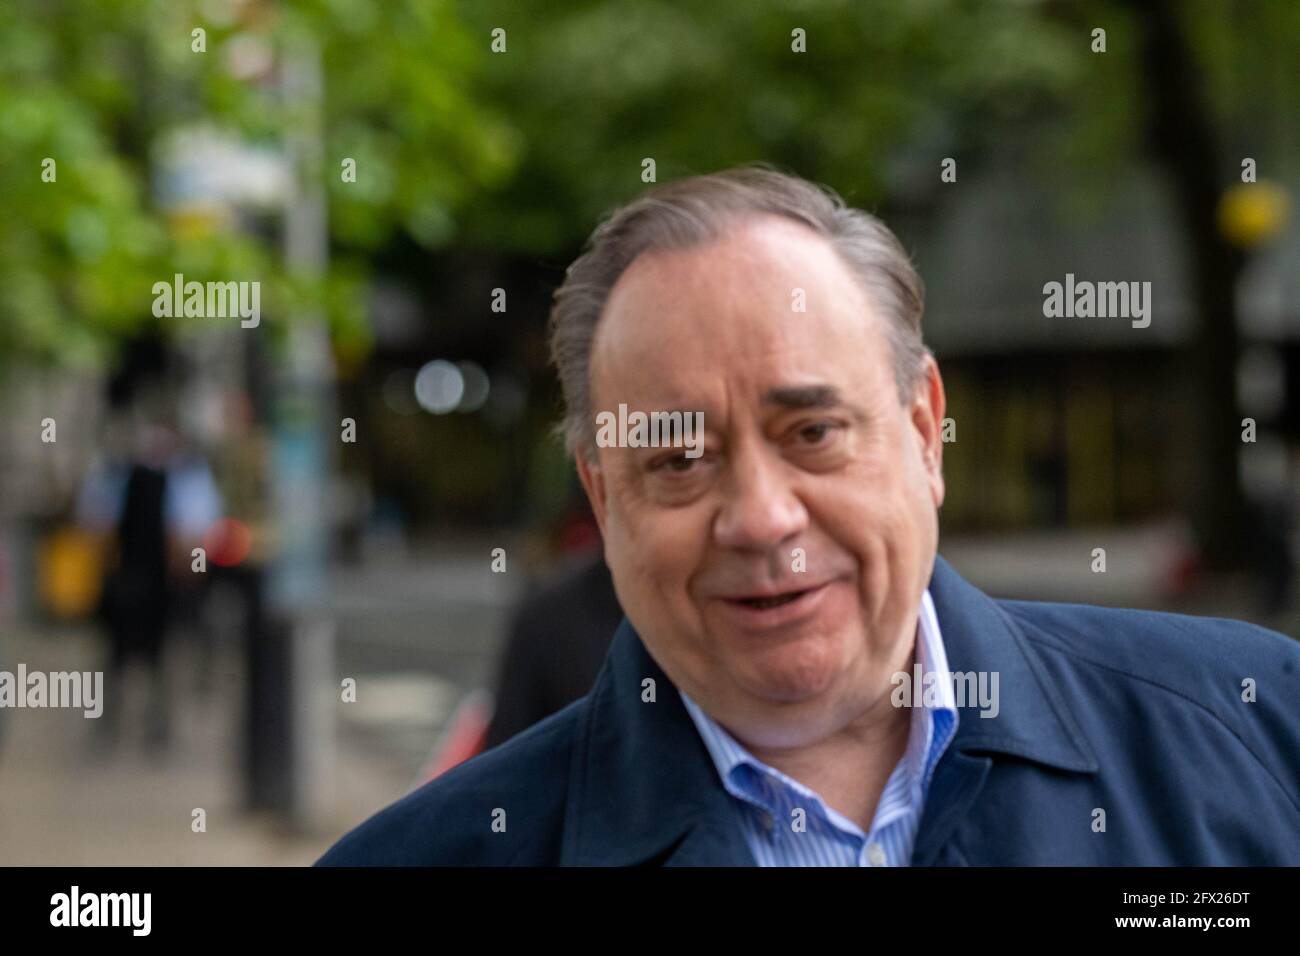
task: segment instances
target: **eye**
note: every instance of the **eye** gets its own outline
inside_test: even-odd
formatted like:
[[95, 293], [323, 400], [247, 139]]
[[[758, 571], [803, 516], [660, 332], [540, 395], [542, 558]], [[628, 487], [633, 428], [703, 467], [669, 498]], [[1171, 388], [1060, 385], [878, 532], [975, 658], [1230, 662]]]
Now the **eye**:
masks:
[[650, 464], [649, 471], [665, 471], [682, 474], [690, 470], [698, 458], [689, 458], [684, 453], [679, 455], [666, 457], [657, 459]]
[[830, 430], [839, 427], [835, 422], [823, 421], [801, 427], [797, 432], [806, 445], [817, 445], [822, 443]]

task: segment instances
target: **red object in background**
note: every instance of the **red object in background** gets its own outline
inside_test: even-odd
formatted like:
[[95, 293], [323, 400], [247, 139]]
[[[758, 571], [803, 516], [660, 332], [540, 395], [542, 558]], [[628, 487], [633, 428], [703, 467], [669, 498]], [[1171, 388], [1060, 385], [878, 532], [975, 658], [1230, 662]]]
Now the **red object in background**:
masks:
[[1178, 598], [1185, 597], [1197, 590], [1204, 580], [1205, 561], [1199, 550], [1190, 547], [1180, 551], [1173, 560], [1164, 577], [1163, 586], [1166, 598]]
[[421, 774], [421, 783], [428, 782], [455, 766], [482, 752], [494, 707], [492, 695], [484, 690], [476, 690], [467, 695], [448, 721], [446, 730]]
[[248, 556], [251, 549], [252, 534], [248, 526], [239, 520], [231, 518], [222, 518], [213, 523], [204, 536], [204, 547], [210, 560], [218, 566], [231, 567], [241, 564]]
[[600, 549], [601, 544], [599, 527], [590, 511], [583, 512], [570, 512], [560, 520], [556, 533], [556, 543], [560, 554], [568, 556], [584, 554]]

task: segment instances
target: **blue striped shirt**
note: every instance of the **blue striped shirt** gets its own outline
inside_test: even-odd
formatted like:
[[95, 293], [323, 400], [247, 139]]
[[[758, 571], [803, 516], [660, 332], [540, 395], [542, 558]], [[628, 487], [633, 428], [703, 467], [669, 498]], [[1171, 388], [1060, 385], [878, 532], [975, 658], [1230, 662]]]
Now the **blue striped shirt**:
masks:
[[925, 696], [913, 702], [907, 748], [886, 782], [868, 832], [829, 806], [814, 791], [756, 758], [682, 691], [681, 697], [708, 750], [737, 811], [750, 850], [759, 866], [908, 866], [932, 771], [955, 734], [958, 718], [953, 687], [933, 602], [927, 589], [920, 608], [915, 658], [925, 674], [933, 672], [945, 679], [934, 680], [937, 706], [923, 706]]

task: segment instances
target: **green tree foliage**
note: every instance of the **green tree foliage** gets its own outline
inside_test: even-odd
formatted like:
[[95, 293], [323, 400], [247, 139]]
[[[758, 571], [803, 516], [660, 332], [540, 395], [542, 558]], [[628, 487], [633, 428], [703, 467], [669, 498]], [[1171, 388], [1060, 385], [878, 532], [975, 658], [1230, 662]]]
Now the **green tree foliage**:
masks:
[[[1143, 102], [1131, 11], [1124, 4], [858, 0], [567, 0], [563, 3], [504, 0], [6, 0], [0, 16], [0, 356], [97, 363], [117, 338], [148, 319], [150, 284], [180, 271], [198, 278], [261, 276], [270, 321], [300, 302], [325, 308], [337, 336], [365, 344], [360, 291], [377, 251], [405, 237], [425, 248], [476, 247], [565, 261], [601, 214], [641, 190], [641, 161], [654, 157], [659, 181], [746, 161], [768, 160], [829, 184], [869, 209], [908, 189], [938, 189], [936, 158], [977, 156], [984, 145], [1037, 121], [1035, 139], [1024, 144], [1047, 169], [1065, 162], [1062, 208], [1076, 216], [1095, 211], [1117, 171], [1138, 153]], [[321, 160], [305, 174], [326, 187], [332, 258], [328, 279], [317, 284], [283, 273], [275, 217], [264, 212], [222, 223], [164, 211], [154, 200], [159, 147], [175, 129], [204, 124], [248, 144], [280, 149], [287, 130], [313, 121], [278, 82], [287, 49], [304, 37], [319, 50], [324, 81]], [[1194, 2], [1181, 9], [1214, 97], [1216, 122], [1275, 114], [1285, 106], [1267, 91], [1297, 88], [1296, 61], [1274, 55], [1300, 28], [1300, 5]], [[1109, 53], [1091, 55], [1088, 31], [1107, 27]], [[58, 162], [58, 183], [41, 183], [41, 160]], [[207, 29], [207, 53], [191, 51], [193, 28]], [[357, 182], [342, 182], [339, 163], [355, 158]], [[505, 29], [506, 52], [492, 52], [492, 30]], [[795, 30], [805, 31], [807, 53], [792, 50]]]
[[[325, 311], [337, 336], [365, 336], [358, 285], [367, 271], [367, 253], [402, 229], [432, 248], [453, 240], [455, 215], [471, 194], [493, 187], [509, 174], [519, 149], [515, 133], [475, 99], [472, 90], [477, 45], [450, 3], [422, 0], [376, 4], [318, 0], [295, 3], [176, 0], [7, 0], [0, 12], [0, 236], [0, 366], [12, 359], [76, 365], [98, 365], [121, 337], [151, 319], [152, 284], [180, 272], [197, 279], [261, 278], [265, 311], [285, 313], [294, 305], [316, 305]], [[163, 207], [157, 202], [158, 150], [174, 130], [203, 126], [249, 145], [281, 150], [286, 128], [314, 121], [282, 88], [280, 70], [290, 41], [307, 36], [319, 51], [325, 84], [321, 160], [303, 176], [326, 183], [335, 257], [327, 280], [312, 283], [284, 272], [275, 210], [250, 210], [231, 217]], [[344, 156], [358, 161], [357, 181], [343, 184], [339, 167]], [[206, 52], [192, 50], [191, 30], [206, 30]], [[55, 160], [57, 181], [42, 182], [43, 159]]]

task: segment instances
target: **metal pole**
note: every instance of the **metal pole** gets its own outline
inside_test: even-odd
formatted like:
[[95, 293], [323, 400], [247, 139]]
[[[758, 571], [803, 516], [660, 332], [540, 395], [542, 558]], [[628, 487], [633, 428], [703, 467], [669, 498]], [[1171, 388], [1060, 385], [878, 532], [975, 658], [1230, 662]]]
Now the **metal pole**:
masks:
[[[334, 632], [326, 582], [331, 544], [329, 481], [335, 470], [338, 437], [333, 362], [323, 313], [318, 309], [290, 316], [287, 349], [277, 378], [273, 478], [276, 524], [280, 542], [271, 570], [269, 597], [272, 608], [289, 626], [291, 823], [315, 830], [326, 824], [333, 805], [332, 788], [335, 739]], [[328, 263], [326, 200], [321, 166], [323, 153], [321, 56], [314, 40], [306, 34], [293, 33], [288, 37], [280, 82], [288, 117], [286, 147], [292, 185], [285, 212], [284, 253], [289, 272], [311, 280], [324, 276]]]

